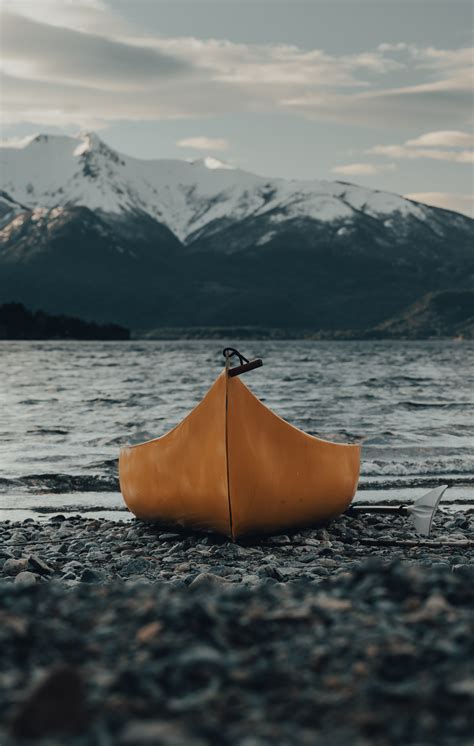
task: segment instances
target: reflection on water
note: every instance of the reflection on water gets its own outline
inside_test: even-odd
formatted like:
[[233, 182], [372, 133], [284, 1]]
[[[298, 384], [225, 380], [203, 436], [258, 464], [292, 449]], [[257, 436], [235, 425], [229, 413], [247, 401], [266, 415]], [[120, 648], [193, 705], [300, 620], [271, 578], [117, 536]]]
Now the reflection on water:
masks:
[[[5, 509], [38, 507], [58, 506], [119, 507], [116, 460], [120, 444], [139, 442], [164, 433], [186, 415], [205, 393], [223, 365], [221, 350], [229, 342], [201, 341], [161, 342], [0, 342], [0, 506]], [[250, 341], [236, 344], [248, 357], [263, 356], [264, 367], [247, 375], [243, 379], [262, 400], [279, 415], [307, 432], [335, 441], [359, 441], [364, 445], [360, 488], [368, 495], [393, 495], [393, 490], [429, 486], [446, 482], [452, 484], [451, 499], [471, 500], [474, 478], [474, 342], [360, 342]]]

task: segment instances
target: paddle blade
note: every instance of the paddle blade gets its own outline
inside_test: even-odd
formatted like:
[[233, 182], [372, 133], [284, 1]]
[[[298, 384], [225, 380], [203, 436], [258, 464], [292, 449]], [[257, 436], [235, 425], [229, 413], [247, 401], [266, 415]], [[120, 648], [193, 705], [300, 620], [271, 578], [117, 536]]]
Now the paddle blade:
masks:
[[433, 519], [439, 504], [440, 500], [447, 488], [446, 484], [430, 491], [415, 501], [413, 505], [407, 507], [407, 512], [411, 514], [414, 525], [417, 532], [426, 536], [430, 535], [431, 528]]

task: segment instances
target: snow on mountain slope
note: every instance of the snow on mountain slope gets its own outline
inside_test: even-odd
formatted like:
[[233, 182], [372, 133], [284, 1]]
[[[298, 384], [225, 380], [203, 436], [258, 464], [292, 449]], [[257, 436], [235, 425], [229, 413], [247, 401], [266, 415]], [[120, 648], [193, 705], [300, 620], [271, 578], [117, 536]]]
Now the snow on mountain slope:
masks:
[[227, 166], [211, 157], [192, 162], [168, 159], [144, 161], [120, 154], [108, 147], [97, 135], [89, 133], [77, 137], [38, 135], [29, 139], [22, 148], [0, 147], [0, 187], [15, 201], [30, 208], [78, 205], [109, 213], [144, 212], [166, 226], [182, 241], [211, 224], [223, 219], [233, 222], [250, 217], [266, 216], [272, 225], [296, 218], [306, 218], [322, 221], [338, 221], [345, 226], [360, 213], [384, 220], [393, 214], [425, 221], [434, 210], [394, 194], [372, 190], [342, 182], [269, 179]]

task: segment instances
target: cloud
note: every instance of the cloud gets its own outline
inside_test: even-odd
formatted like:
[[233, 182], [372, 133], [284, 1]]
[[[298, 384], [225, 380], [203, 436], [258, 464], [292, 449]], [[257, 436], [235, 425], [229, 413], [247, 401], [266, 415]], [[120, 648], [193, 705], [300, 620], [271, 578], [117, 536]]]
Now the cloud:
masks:
[[345, 175], [375, 175], [382, 172], [393, 171], [396, 169], [396, 165], [392, 163], [386, 164], [360, 163], [353, 163], [345, 165], [336, 166], [331, 169], [333, 173]]
[[474, 162], [474, 153], [471, 151], [458, 151], [429, 148], [414, 148], [410, 146], [402, 145], [377, 145], [367, 151], [368, 153], [387, 156], [391, 158], [400, 159], [429, 159], [471, 164]]
[[462, 213], [474, 219], [474, 195], [470, 194], [439, 192], [420, 192], [403, 195], [407, 198], [433, 206]]
[[196, 137], [192, 137], [179, 140], [176, 144], [179, 147], [201, 150], [208, 151], [221, 151], [229, 149], [229, 142], [224, 138], [214, 138], [202, 136], [198, 136]]
[[384, 53], [387, 52], [396, 52], [408, 50], [409, 46], [406, 42], [399, 42], [397, 43], [380, 43], [377, 48], [377, 50]]
[[2, 17], [2, 69], [11, 76], [31, 80], [58, 82], [95, 88], [111, 87], [118, 91], [147, 86], [157, 79], [192, 71], [189, 64], [168, 54], [155, 50], [129, 45], [97, 35], [51, 26], [5, 12]]
[[[337, 55], [318, 49], [303, 49], [287, 44], [243, 44], [221, 39], [155, 36], [137, 29], [114, 13], [112, 4], [94, 0], [3, 0], [2, 113], [4, 123], [27, 122], [57, 126], [100, 127], [115, 120], [132, 121], [209, 117], [242, 112], [284, 112], [311, 119], [348, 124], [399, 127], [426, 127], [434, 120], [447, 131], [454, 119], [461, 124], [472, 116], [469, 50], [443, 50], [418, 47], [404, 43], [379, 45], [378, 49]], [[386, 76], [395, 72], [409, 84], [390, 89], [385, 82]]]
[[366, 87], [369, 83], [356, 77], [356, 73], [366, 71], [376, 74], [383, 74], [399, 68], [400, 63], [385, 57], [377, 52], [367, 52], [356, 54], [335, 56], [318, 49], [310, 50], [303, 50], [294, 45], [282, 44], [254, 44], [236, 43], [221, 39], [198, 39], [191, 37], [177, 37], [179, 38], [139, 39], [129, 39], [134, 43], [141, 43], [154, 48], [158, 48], [191, 61], [195, 66], [210, 72], [213, 78], [230, 84], [256, 86], [279, 86], [289, 91], [292, 86], [314, 87], [320, 85], [335, 87]]
[[106, 35], [127, 33], [127, 25], [117, 15], [112, 12], [104, 0], [1, 0], [3, 12], [10, 12], [49, 25], [96, 33], [102, 33]]
[[289, 110], [315, 120], [319, 119], [344, 123], [353, 123], [372, 127], [377, 126], [400, 128], [425, 126], [434, 120], [441, 125], [450, 125], [454, 119], [461, 121], [472, 121], [472, 97], [470, 81], [452, 78], [428, 83], [396, 88], [347, 93], [342, 95], [332, 91], [320, 93], [306, 93], [302, 96], [292, 96], [280, 102]]
[[211, 98], [203, 98], [201, 88], [193, 78], [187, 79], [180, 78], [178, 86], [176, 79], [173, 88], [179, 87], [180, 96], [169, 94], [169, 83], [165, 80], [161, 83], [155, 81], [152, 87], [138, 87], [133, 93], [103, 88], [97, 88], [23, 79], [4, 75], [2, 90], [2, 100], [5, 104], [2, 114], [2, 123], [28, 122], [57, 126], [72, 126], [87, 130], [97, 128], [118, 120], [129, 121], [153, 121], [216, 116], [221, 114], [224, 101], [228, 112], [238, 112], [241, 102], [236, 100], [224, 87], [214, 84]]
[[[294, 95], [283, 101], [284, 105], [294, 112], [304, 113], [310, 118], [354, 123], [372, 126], [405, 127], [422, 126], [435, 120], [440, 124], [452, 124], [453, 120], [471, 122], [473, 117], [472, 100], [472, 48], [463, 48], [455, 50], [443, 50], [432, 48], [419, 48], [414, 45], [402, 43], [394, 45], [384, 44], [378, 46], [378, 54], [399, 52], [404, 59], [404, 64], [409, 84], [390, 88], [376, 87], [366, 91], [350, 91], [342, 95], [336, 91], [329, 91], [327, 95], [306, 91], [302, 96]], [[414, 80], [428, 76], [427, 80]]]
[[[466, 133], [455, 131], [440, 131], [428, 133], [417, 138], [409, 140], [402, 144], [377, 145], [365, 151], [370, 154], [381, 155], [397, 159], [427, 159], [449, 161], [455, 163], [463, 163], [472, 164], [474, 160], [474, 150], [457, 150], [452, 147], [456, 144], [471, 144], [474, 138]], [[435, 144], [446, 147], [427, 147]]]
[[428, 147], [432, 146], [451, 147], [470, 147], [474, 145], [474, 134], [459, 131], [448, 130], [446, 131], [436, 131], [427, 133], [417, 138], [405, 141], [407, 146], [415, 146]]

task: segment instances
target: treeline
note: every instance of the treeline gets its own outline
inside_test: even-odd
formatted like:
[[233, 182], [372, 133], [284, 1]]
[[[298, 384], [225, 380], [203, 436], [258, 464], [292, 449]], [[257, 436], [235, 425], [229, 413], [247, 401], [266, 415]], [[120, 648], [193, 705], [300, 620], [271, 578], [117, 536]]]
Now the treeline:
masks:
[[130, 340], [130, 332], [127, 328], [114, 324], [98, 324], [94, 322], [89, 322], [73, 317], [58, 315], [51, 315], [41, 311], [30, 312], [23, 304], [13, 302], [0, 305], [0, 339], [17, 340], [41, 340], [60, 339], [83, 340]]

